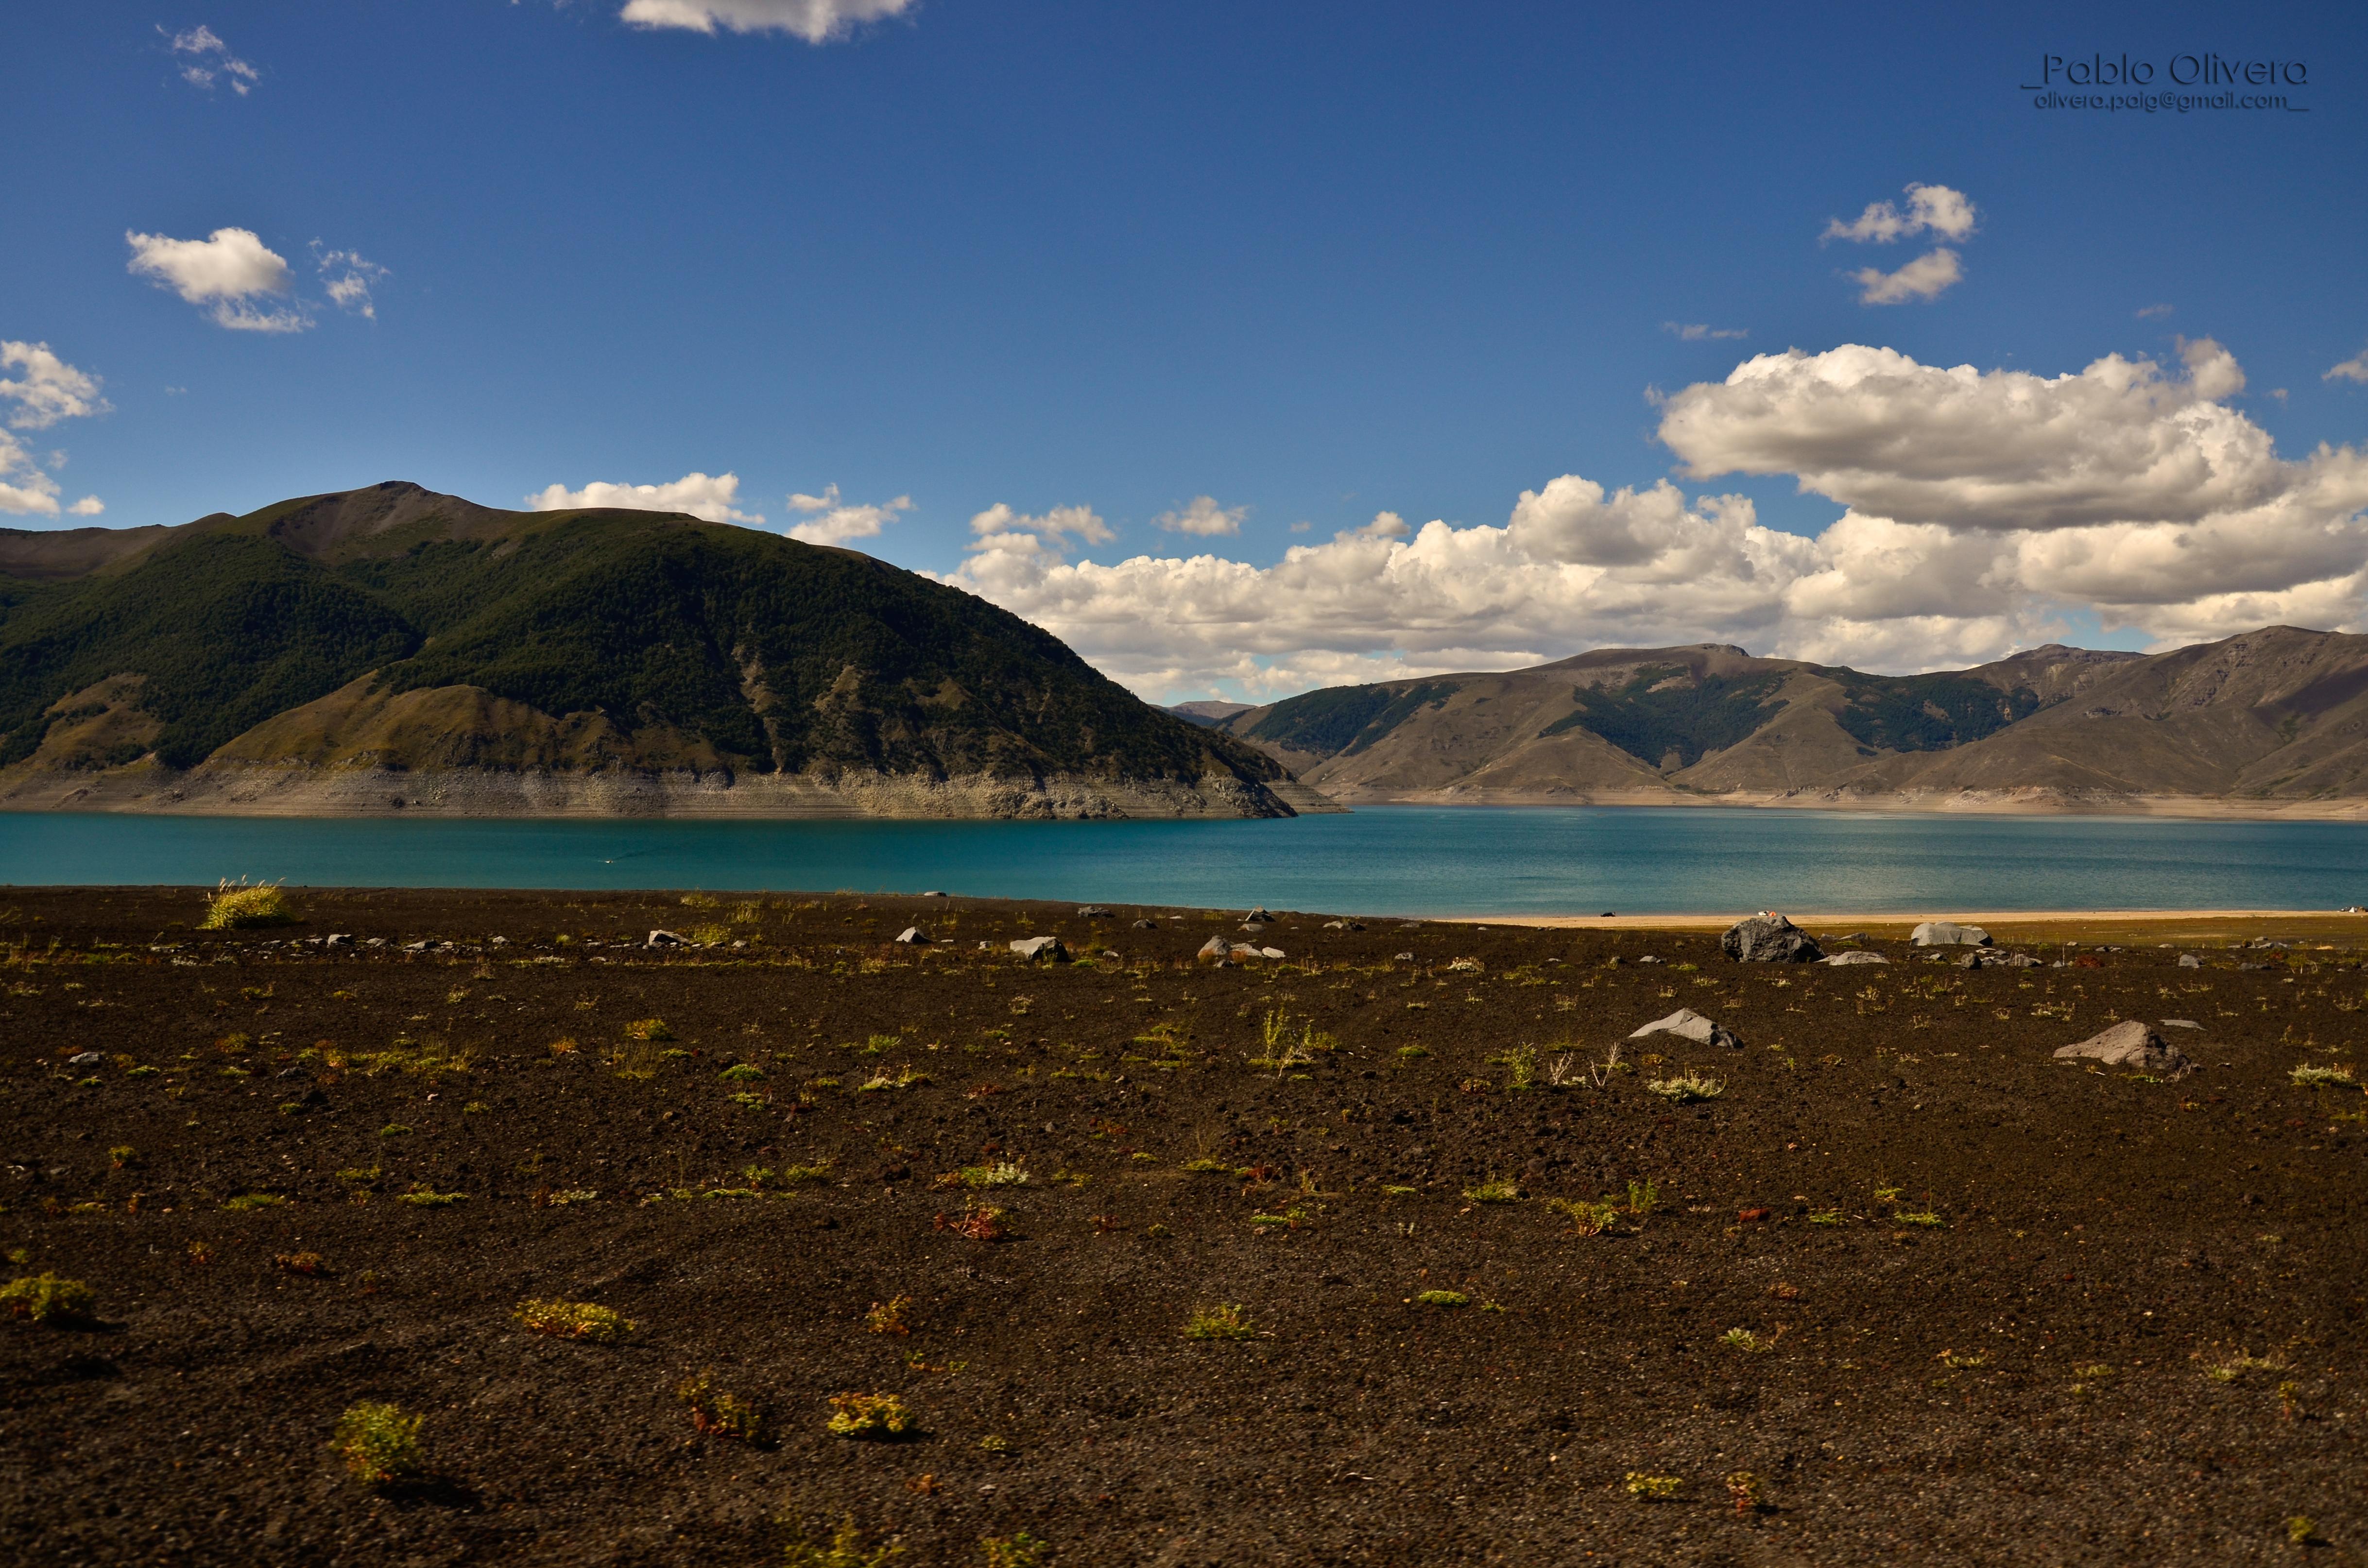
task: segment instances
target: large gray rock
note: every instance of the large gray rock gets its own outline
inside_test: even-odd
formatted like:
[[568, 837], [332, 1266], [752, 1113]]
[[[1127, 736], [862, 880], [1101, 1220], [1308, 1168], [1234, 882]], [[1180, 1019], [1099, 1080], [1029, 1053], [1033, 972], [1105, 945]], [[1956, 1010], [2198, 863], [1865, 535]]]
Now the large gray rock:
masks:
[[1949, 921], [1929, 921], [1918, 925], [1911, 934], [1911, 942], [1917, 947], [1954, 946], [1987, 947], [1992, 942], [1989, 934], [1982, 928]]
[[1671, 1034], [1697, 1043], [1741, 1050], [1742, 1042], [1732, 1030], [1690, 1009], [1682, 1008], [1673, 1014], [1643, 1026], [1630, 1036], [1630, 1040], [1639, 1040], [1657, 1034]]
[[1199, 960], [1222, 963], [1228, 961], [1231, 956], [1231, 946], [1223, 936], [1212, 936], [1197, 952], [1196, 956]]
[[1887, 965], [1892, 960], [1880, 953], [1865, 949], [1851, 949], [1827, 956], [1822, 961], [1828, 966]]
[[1811, 962], [1825, 957], [1813, 937], [1798, 929], [1789, 919], [1780, 915], [1762, 914], [1739, 922], [1722, 936], [1721, 947], [1728, 958], [1739, 961]]
[[1042, 960], [1056, 962], [1069, 962], [1070, 955], [1058, 937], [1049, 936], [1010, 940], [1009, 950], [1021, 957], [1031, 960]]
[[917, 927], [907, 927], [893, 939], [895, 943], [905, 945], [931, 945], [933, 939]]
[[2085, 1040], [2058, 1049], [2054, 1054], [2056, 1059], [2093, 1059], [2108, 1065], [2131, 1068], [2150, 1073], [2185, 1073], [2192, 1063], [2144, 1021], [2132, 1019], [2118, 1023]]

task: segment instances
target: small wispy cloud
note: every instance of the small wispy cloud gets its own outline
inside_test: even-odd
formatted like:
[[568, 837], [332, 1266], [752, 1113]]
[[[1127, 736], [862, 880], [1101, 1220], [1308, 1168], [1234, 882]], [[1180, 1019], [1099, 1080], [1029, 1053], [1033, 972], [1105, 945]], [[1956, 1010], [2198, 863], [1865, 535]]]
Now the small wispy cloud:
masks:
[[233, 54], [225, 41], [207, 26], [202, 25], [179, 33], [168, 33], [159, 25], [157, 32], [167, 39], [171, 53], [181, 58], [180, 74], [185, 81], [208, 92], [225, 83], [236, 96], [246, 97], [259, 79], [259, 72], [252, 63]]
[[2329, 381], [2342, 380], [2368, 385], [2368, 348], [2349, 359], [2337, 364], [2322, 374], [2322, 380]]
[[339, 308], [375, 320], [375, 311], [371, 292], [373, 286], [390, 275], [389, 270], [349, 250], [325, 249], [318, 238], [311, 242], [311, 248], [325, 293]]
[[627, 24], [650, 28], [673, 28], [712, 34], [720, 29], [741, 33], [784, 32], [816, 45], [845, 39], [862, 24], [900, 15], [911, 7], [916, 0], [629, 0], [619, 14]]
[[1887, 244], [1930, 232], [1952, 240], [1962, 240], [1975, 230], [1976, 216], [1973, 203], [1961, 192], [1944, 186], [1910, 183], [1906, 188], [1908, 206], [1904, 213], [1888, 201], [1869, 204], [1860, 217], [1850, 224], [1832, 218], [1821, 236], [1821, 243], [1839, 239], [1860, 243]]
[[1946, 246], [1936, 249], [1888, 274], [1875, 268], [1862, 268], [1850, 275], [1861, 288], [1860, 303], [1873, 305], [1903, 303], [1912, 300], [1930, 301], [1963, 278], [1958, 254]]
[[2173, 313], [2175, 308], [2168, 303], [2156, 303], [2137, 310], [2135, 313], [2135, 319], [2156, 319], [2167, 317]]
[[1741, 339], [1748, 336], [1748, 329], [1718, 328], [1703, 324], [1682, 324], [1672, 321], [1664, 321], [1661, 328], [1683, 341], [1691, 342], [1708, 340]]

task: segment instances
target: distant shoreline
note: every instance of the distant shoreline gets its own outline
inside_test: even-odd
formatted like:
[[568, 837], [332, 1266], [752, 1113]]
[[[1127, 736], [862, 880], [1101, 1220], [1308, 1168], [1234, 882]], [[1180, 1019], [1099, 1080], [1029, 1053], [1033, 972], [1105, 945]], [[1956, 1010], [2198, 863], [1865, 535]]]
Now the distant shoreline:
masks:
[[1773, 795], [1692, 796], [1644, 791], [1601, 791], [1545, 794], [1508, 791], [1450, 790], [1378, 795], [1354, 790], [1326, 790], [1331, 799], [1351, 811], [1407, 807], [1520, 810], [1547, 808], [1765, 810], [1879, 815], [2018, 818], [2061, 817], [2236, 821], [2368, 821], [2368, 799], [2271, 802], [2190, 796], [2067, 797], [2046, 791], [1962, 791], [1847, 797], [1791, 791]]

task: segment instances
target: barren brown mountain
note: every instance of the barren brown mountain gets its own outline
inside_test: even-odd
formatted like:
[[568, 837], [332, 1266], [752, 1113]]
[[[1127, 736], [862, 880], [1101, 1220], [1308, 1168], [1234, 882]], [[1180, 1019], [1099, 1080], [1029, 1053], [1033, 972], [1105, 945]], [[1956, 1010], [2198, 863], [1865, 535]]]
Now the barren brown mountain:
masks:
[[2095, 810], [2327, 815], [2367, 811], [2368, 637], [2275, 627], [2154, 656], [2047, 646], [1968, 670], [1896, 677], [1751, 654], [1730, 645], [1600, 650], [1525, 670], [1440, 676], [1323, 690], [1235, 715], [1217, 726], [1265, 748], [1307, 783], [1343, 801], [1725, 803], [1981, 810]]

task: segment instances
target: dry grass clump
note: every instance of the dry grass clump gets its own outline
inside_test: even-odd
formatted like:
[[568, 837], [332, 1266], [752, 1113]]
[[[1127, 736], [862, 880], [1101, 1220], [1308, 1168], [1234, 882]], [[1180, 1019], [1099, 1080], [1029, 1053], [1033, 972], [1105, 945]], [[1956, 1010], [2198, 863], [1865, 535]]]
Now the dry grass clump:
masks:
[[816, 1544], [802, 1533], [800, 1539], [788, 1547], [784, 1568], [884, 1568], [901, 1550], [894, 1545], [882, 1545], [868, 1551], [864, 1549], [862, 1534], [850, 1516], [844, 1517], [827, 1544]]
[[669, 1026], [661, 1018], [654, 1017], [632, 1021], [626, 1026], [624, 1032], [629, 1039], [641, 1041], [667, 1041], [676, 1038]]
[[199, 929], [221, 930], [292, 924], [298, 917], [282, 887], [278, 883], [250, 885], [243, 876], [236, 884], [222, 879], [215, 894], [210, 899], [207, 913], [199, 924]]
[[67, 1324], [89, 1321], [96, 1306], [96, 1293], [87, 1284], [45, 1272], [40, 1275], [17, 1278], [0, 1289], [0, 1303], [4, 1303], [11, 1316], [42, 1324]]
[[343, 1456], [349, 1472], [366, 1484], [378, 1486], [418, 1476], [423, 1467], [418, 1434], [424, 1416], [405, 1414], [392, 1403], [361, 1402], [349, 1406], [337, 1420], [331, 1445]]
[[565, 1338], [608, 1342], [622, 1339], [634, 1332], [637, 1325], [613, 1310], [592, 1303], [550, 1299], [530, 1299], [521, 1301], [512, 1313], [513, 1319], [532, 1332]]
[[912, 1331], [906, 1314], [913, 1302], [909, 1295], [898, 1294], [886, 1303], [873, 1302], [866, 1315], [866, 1329], [874, 1335], [905, 1336]]

